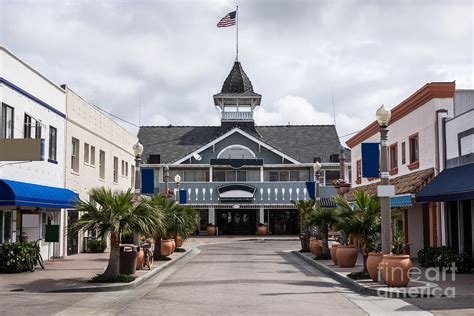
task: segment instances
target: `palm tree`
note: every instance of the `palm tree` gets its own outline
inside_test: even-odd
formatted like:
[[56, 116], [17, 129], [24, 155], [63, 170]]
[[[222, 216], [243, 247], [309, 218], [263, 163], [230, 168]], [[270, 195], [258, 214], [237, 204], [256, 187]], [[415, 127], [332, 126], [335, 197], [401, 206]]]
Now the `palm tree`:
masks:
[[338, 215], [339, 219], [337, 226], [348, 236], [358, 237], [361, 241], [364, 267], [364, 272], [367, 272], [367, 268], [366, 263], [369, 251], [372, 251], [375, 246], [377, 233], [380, 233], [380, 204], [378, 199], [370, 196], [365, 191], [356, 191], [354, 194], [355, 201], [351, 204], [346, 200], [336, 195], [336, 203], [339, 207], [339, 211]]
[[302, 252], [309, 252], [309, 228], [307, 225], [307, 221], [306, 219], [309, 214], [314, 208], [315, 200], [311, 199], [307, 200], [291, 201], [291, 203], [295, 205], [299, 213], [300, 223], [300, 233], [304, 232], [304, 237], [303, 239], [300, 237], [302, 248]]
[[338, 222], [338, 218], [336, 212], [336, 210], [327, 208], [317, 208], [308, 213], [306, 220], [306, 224], [309, 226], [317, 226], [321, 232], [322, 242], [322, 251], [323, 255], [329, 255], [329, 251], [328, 238], [329, 229], [333, 226]]
[[165, 209], [166, 214], [167, 230], [166, 234], [168, 238], [176, 238], [178, 235], [184, 239], [188, 238], [196, 229], [198, 226], [198, 218], [196, 210], [185, 205], [175, 204], [174, 206], [169, 208]]
[[161, 256], [161, 241], [163, 237], [168, 237], [169, 227], [171, 226], [170, 215], [174, 213], [179, 206], [174, 200], [167, 198], [163, 196], [156, 196], [149, 202], [154, 206], [162, 211], [164, 215], [164, 226], [160, 229], [154, 231], [152, 235], [153, 235], [155, 240], [154, 255], [154, 260], [169, 260]]
[[104, 238], [110, 234], [111, 251], [108, 264], [106, 269], [104, 275], [114, 276], [119, 274], [120, 240], [121, 234], [130, 234], [137, 231], [147, 234], [151, 234], [158, 230], [163, 230], [164, 216], [160, 208], [153, 205], [146, 200], [134, 202], [134, 195], [130, 189], [126, 192], [122, 191], [113, 191], [103, 188], [91, 189], [90, 196], [92, 201], [78, 201], [76, 205], [76, 211], [84, 213], [77, 221], [70, 225], [69, 230], [76, 233], [82, 230], [95, 230], [100, 238]]

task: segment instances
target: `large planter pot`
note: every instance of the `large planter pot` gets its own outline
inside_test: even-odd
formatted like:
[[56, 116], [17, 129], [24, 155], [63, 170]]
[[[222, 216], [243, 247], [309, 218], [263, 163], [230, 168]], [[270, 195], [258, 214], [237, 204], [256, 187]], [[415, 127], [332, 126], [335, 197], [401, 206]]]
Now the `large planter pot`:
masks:
[[178, 236], [175, 238], [176, 246], [177, 248], [182, 247], [184, 243], [184, 239], [180, 236]]
[[410, 279], [409, 273], [412, 266], [412, 262], [409, 255], [383, 255], [383, 258], [379, 266], [381, 276], [387, 286], [394, 287], [405, 287], [409, 283]]
[[321, 256], [322, 254], [322, 248], [320, 244], [319, 240], [315, 239], [311, 239], [310, 242], [310, 249], [312, 254], [316, 257]]
[[339, 245], [336, 252], [337, 264], [341, 267], [354, 267], [357, 260], [358, 251], [354, 245], [342, 246], [344, 245]]
[[348, 183], [341, 183], [343, 184], [336, 185], [335, 188], [338, 195], [342, 196], [349, 191], [351, 185]]
[[173, 254], [176, 248], [176, 243], [174, 239], [171, 239], [172, 245], [172, 252]]
[[267, 235], [267, 226], [258, 226], [257, 230], [258, 234], [263, 236], [266, 235]]
[[137, 259], [136, 270], [138, 270], [142, 269], [144, 261], [144, 258], [145, 254], [143, 248], [140, 247], [140, 249], [137, 253]]
[[378, 269], [379, 265], [383, 258], [382, 253], [370, 252], [369, 252], [366, 264], [367, 264], [367, 269], [369, 274], [371, 278], [374, 282], [378, 282]]
[[216, 227], [214, 226], [207, 226], [207, 232], [209, 236], [214, 236], [216, 233]]
[[172, 240], [161, 240], [161, 255], [166, 257], [171, 255], [172, 253], [173, 245]]
[[335, 265], [337, 265], [337, 259], [336, 255], [337, 249], [339, 245], [340, 244], [333, 244], [331, 247], [330, 251], [330, 255], [332, 260]]

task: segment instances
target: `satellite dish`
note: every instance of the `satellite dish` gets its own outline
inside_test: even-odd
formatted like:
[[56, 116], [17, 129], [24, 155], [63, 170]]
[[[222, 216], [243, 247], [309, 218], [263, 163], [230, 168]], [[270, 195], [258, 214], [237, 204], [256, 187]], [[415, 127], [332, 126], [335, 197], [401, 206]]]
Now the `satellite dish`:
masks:
[[194, 153], [193, 156], [195, 160], [199, 161], [203, 158], [197, 153]]

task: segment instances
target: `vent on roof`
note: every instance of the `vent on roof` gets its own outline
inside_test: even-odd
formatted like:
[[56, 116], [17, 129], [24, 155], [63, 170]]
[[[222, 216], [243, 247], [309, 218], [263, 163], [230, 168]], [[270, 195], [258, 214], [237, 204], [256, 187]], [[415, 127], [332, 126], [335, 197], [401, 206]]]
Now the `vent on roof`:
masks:
[[313, 159], [313, 163], [319, 162], [320, 164], [322, 160], [321, 161], [321, 157], [314, 157]]
[[334, 154], [330, 155], [330, 162], [333, 163], [338, 163], [340, 161], [339, 158], [339, 154]]
[[160, 154], [151, 154], [149, 155], [148, 156], [148, 163], [151, 164], [160, 164], [160, 159], [161, 161]]

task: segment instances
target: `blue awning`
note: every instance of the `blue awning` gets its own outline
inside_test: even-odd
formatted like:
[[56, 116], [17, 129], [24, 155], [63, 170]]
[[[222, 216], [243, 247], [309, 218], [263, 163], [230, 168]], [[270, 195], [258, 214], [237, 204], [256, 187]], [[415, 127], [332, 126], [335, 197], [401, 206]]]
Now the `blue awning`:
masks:
[[413, 202], [412, 199], [411, 194], [404, 194], [406, 195], [402, 195], [391, 197], [390, 201], [391, 205], [391, 208], [408, 208], [413, 206]]
[[44, 208], [74, 208], [74, 204], [78, 198], [77, 194], [70, 190], [66, 189], [33, 184], [9, 180], [0, 180], [0, 205], [5, 206], [24, 206]]
[[416, 194], [416, 202], [437, 202], [474, 199], [474, 163], [469, 164], [453, 168], [445, 169], [438, 175], [429, 184]]

